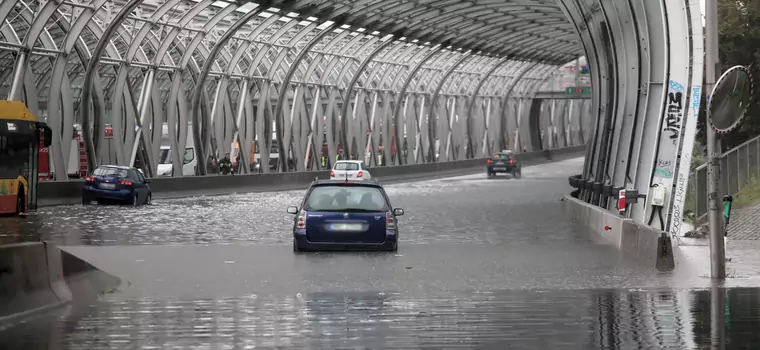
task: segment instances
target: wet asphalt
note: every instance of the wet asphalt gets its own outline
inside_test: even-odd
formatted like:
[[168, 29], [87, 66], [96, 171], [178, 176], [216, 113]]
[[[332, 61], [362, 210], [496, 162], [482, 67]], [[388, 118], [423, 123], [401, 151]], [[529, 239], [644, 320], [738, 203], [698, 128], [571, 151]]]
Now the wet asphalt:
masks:
[[[122, 279], [123, 285], [95, 301], [71, 306], [0, 333], [0, 344], [13, 344], [13, 349], [38, 348], [54, 344], [66, 349], [243, 349], [263, 347], [349, 349], [410, 348], [472, 348], [631, 349], [709, 347], [710, 292], [695, 290], [710, 287], [700, 247], [685, 247], [678, 251], [676, 271], [665, 274], [640, 265], [573, 227], [562, 211], [561, 197], [570, 191], [566, 178], [580, 170], [582, 158], [525, 168], [521, 180], [504, 177], [488, 179], [482, 174], [386, 186], [393, 205], [407, 211], [399, 223], [401, 231], [399, 253], [292, 253], [290, 230], [291, 221], [285, 207], [299, 202], [303, 191], [160, 200], [147, 207], [79, 206], [45, 208], [32, 218], [4, 220], [0, 233], [5, 242], [44, 239], [62, 245], [65, 250]], [[755, 276], [728, 280], [727, 286], [760, 286]], [[751, 331], [735, 333], [734, 344], [752, 344]], [[745, 293], [735, 300], [758, 294], [756, 289], [732, 289], [730, 293]]]

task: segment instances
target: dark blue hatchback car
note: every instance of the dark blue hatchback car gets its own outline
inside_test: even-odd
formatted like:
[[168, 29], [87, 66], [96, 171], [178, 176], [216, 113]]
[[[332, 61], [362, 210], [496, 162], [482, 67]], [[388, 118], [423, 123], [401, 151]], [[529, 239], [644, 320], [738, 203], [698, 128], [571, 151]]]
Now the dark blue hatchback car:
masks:
[[293, 235], [293, 252], [316, 250], [373, 250], [398, 251], [398, 236], [397, 217], [405, 214], [402, 208], [392, 208], [388, 197], [382, 186], [374, 181], [315, 180], [309, 188], [300, 207], [290, 206], [287, 213], [294, 214]]
[[151, 189], [149, 185], [149, 180], [144, 177], [142, 173], [135, 168], [123, 166], [111, 165], [104, 165], [97, 168], [85, 180], [82, 192], [82, 204], [89, 204], [93, 201], [102, 202], [114, 202], [137, 205], [144, 204], [150, 204], [152, 195]]

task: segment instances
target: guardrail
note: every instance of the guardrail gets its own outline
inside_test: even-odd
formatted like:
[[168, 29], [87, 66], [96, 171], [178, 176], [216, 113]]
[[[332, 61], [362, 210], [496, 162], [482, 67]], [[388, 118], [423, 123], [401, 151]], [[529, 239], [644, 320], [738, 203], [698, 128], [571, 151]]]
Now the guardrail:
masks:
[[[760, 135], [724, 153], [720, 161], [721, 171], [721, 193], [737, 196], [741, 190], [752, 184], [752, 181], [757, 180], [760, 173]], [[690, 174], [688, 190], [684, 207], [684, 212], [687, 218], [697, 225], [701, 225], [707, 221], [708, 194], [707, 189], [707, 164], [702, 164], [696, 168]]]
[[[217, 175], [177, 177], [173, 178], [152, 178], [150, 184], [154, 199], [183, 197], [203, 195], [219, 195], [235, 193], [277, 191], [302, 189], [307, 186], [316, 178], [327, 179], [330, 171], [307, 171], [299, 172], [234, 175], [221, 176]], [[395, 166], [383, 166], [370, 169], [373, 177], [379, 179], [382, 183], [398, 181], [406, 181], [423, 178], [441, 177], [473, 172], [484, 167], [485, 159], [479, 158], [466, 160]], [[38, 183], [38, 206], [67, 205], [81, 203], [82, 180], [42, 182]], [[544, 162], [582, 156], [585, 150], [585, 145], [558, 149], [533, 152], [517, 153], [516, 155], [524, 165], [532, 165]]]

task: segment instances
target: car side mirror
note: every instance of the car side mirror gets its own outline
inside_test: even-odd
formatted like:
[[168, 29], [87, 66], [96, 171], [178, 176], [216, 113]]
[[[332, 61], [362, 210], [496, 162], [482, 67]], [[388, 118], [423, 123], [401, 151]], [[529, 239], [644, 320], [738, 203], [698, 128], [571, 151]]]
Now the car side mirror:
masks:
[[298, 207], [296, 206], [290, 206], [287, 208], [287, 212], [290, 214], [294, 214], [294, 215], [298, 213]]
[[397, 216], [403, 216], [404, 214], [404, 210], [400, 208], [395, 208], [393, 211], [394, 215]]

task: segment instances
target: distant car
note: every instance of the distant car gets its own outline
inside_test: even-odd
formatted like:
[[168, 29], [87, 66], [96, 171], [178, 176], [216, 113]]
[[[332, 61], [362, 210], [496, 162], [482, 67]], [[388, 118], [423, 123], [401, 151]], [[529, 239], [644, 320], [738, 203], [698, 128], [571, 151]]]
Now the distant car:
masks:
[[340, 160], [335, 163], [330, 173], [330, 179], [337, 180], [368, 180], [372, 178], [370, 171], [363, 161], [357, 160]]
[[94, 201], [99, 203], [108, 202], [115, 202], [135, 205], [146, 204], [150, 204], [152, 195], [151, 189], [149, 185], [150, 181], [136, 168], [116, 165], [103, 165], [95, 169], [85, 180], [82, 192], [82, 204], [89, 204]]
[[487, 159], [486, 170], [488, 177], [492, 177], [499, 173], [511, 174], [515, 178], [521, 178], [521, 165], [511, 152], [507, 151], [495, 152], [491, 157]]
[[300, 208], [296, 206], [289, 206], [287, 212], [294, 215], [293, 232], [293, 252], [316, 250], [369, 250], [398, 251], [398, 234], [397, 217], [405, 214], [402, 208], [393, 208], [383, 187], [375, 181], [315, 180], [307, 191]]

